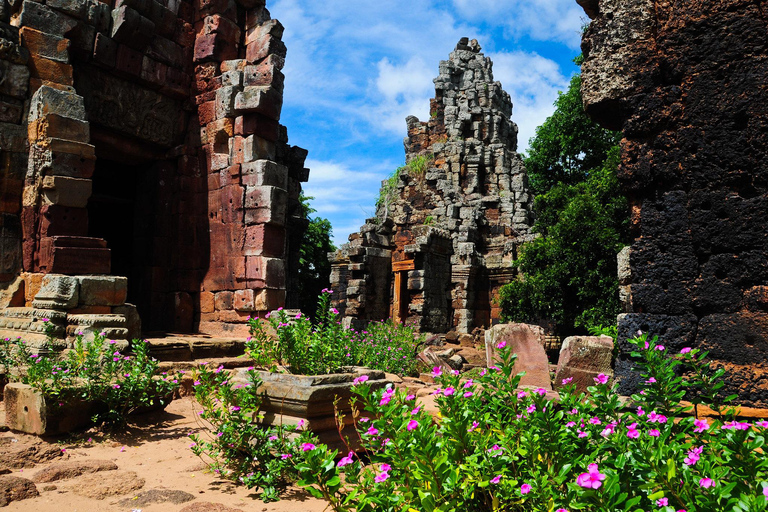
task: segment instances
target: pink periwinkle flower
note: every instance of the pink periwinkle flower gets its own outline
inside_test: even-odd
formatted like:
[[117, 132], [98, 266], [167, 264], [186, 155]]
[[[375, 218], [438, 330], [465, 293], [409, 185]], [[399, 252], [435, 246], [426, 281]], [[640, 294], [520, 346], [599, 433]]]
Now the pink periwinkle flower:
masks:
[[691, 352], [691, 347], [685, 347], [681, 349], [680, 354], [686, 354]]
[[668, 498], [664, 497], [662, 498], [660, 498], [656, 501], [656, 505], [659, 507], [666, 507], [668, 504]]
[[479, 427], [479, 423], [477, 421], [473, 421], [472, 425], [468, 430], [468, 432], [471, 432], [475, 430]]
[[519, 391], [517, 395], [518, 399], [521, 399], [526, 397], [527, 396], [527, 392], [523, 391]]
[[752, 426], [748, 423], [739, 422], [735, 421], [728, 422], [722, 425], [721, 429], [728, 430], [734, 429], [737, 430], [749, 430]]
[[495, 457], [501, 455], [503, 448], [496, 444], [486, 451], [489, 453], [491, 453], [491, 457]]
[[534, 404], [530, 404], [526, 409], [526, 410], [529, 414], [535, 412], [536, 410], [536, 405]]
[[490, 483], [494, 484], [498, 484], [499, 483], [501, 479], [501, 475], [498, 475], [496, 476], [490, 480]]
[[596, 417], [593, 417], [588, 420], [588, 423], [593, 425], [597, 425], [601, 424], [601, 420], [600, 419]]
[[437, 366], [435, 366], [432, 371], [432, 377], [438, 377], [442, 375], [442, 368]]
[[278, 436], [273, 435], [268, 438], [269, 441], [274, 441], [278, 440]]
[[528, 494], [532, 490], [532, 486], [528, 484], [523, 484], [520, 489], [521, 494], [526, 495], [524, 494]]
[[366, 435], [369, 435], [374, 436], [379, 434], [379, 431], [374, 426], [370, 426], [366, 433]]
[[380, 473], [379, 473], [374, 479], [376, 483], [381, 483], [385, 481], [389, 478], [389, 476], [388, 472], [384, 471]]
[[765, 497], [766, 501], [768, 501], [768, 487], [763, 487], [763, 491], [762, 491]]
[[714, 480], [710, 478], [703, 478], [699, 480], [699, 486], [705, 489], [712, 488], [715, 484]]
[[496, 345], [498, 349], [502, 349], [502, 348], [506, 347], [507, 343], [507, 342], [502, 340]]
[[447, 387], [443, 392], [443, 393], [445, 396], [449, 396], [454, 394], [455, 390], [453, 387]]
[[651, 384], [656, 383], [657, 381], [654, 377], [650, 377], [646, 382], [646, 383]]
[[474, 393], [470, 391], [468, 391], [463, 394], [464, 399], [465, 398], [468, 398], [472, 396], [473, 396]]
[[313, 450], [317, 447], [313, 444], [311, 443], [303, 443], [301, 446], [302, 451], [306, 452], [309, 451]]
[[665, 346], [663, 345], [659, 345], [655, 347], [655, 350], [659, 351], [663, 351], [665, 350]]
[[654, 437], [659, 437], [660, 435], [660, 431], [656, 429], [653, 429], [648, 432], [648, 434], [649, 436]]
[[281, 457], [282, 460], [285, 460], [290, 458], [293, 456], [290, 454], [282, 454]]
[[704, 446], [700, 446], [687, 452], [687, 456], [684, 460], [684, 464], [689, 466], [693, 466], [698, 462], [703, 451]]
[[564, 379], [560, 383], [564, 386], [569, 384], [573, 381], [573, 377], [569, 377]]
[[473, 381], [474, 380], [470, 379], [463, 385], [463, 388], [468, 388], [472, 386], [473, 385]]
[[595, 383], [598, 384], [605, 384], [608, 382], [609, 378], [608, 376], [602, 373], [601, 373], [596, 377], [594, 379]]
[[413, 400], [417, 397], [416, 396], [411, 394], [406, 396], [406, 400], [409, 401]]
[[761, 428], [768, 428], [768, 421], [763, 420], [759, 420], [761, 421], [756, 422], [756, 426], [760, 427]]
[[407, 426], [407, 430], [410, 431], [414, 430], [414, 429], [418, 428], [419, 423], [415, 420], [410, 420]]
[[701, 419], [695, 419], [694, 422], [694, 432], [699, 433], [703, 432], [709, 429], [711, 427], [706, 419], [699, 420]]
[[366, 382], [368, 379], [369, 381], [369, 376], [367, 375], [361, 375], [353, 380], [353, 384], [356, 385]]
[[606, 480], [606, 475], [599, 472], [598, 464], [590, 464], [588, 467], [588, 472], [580, 474], [577, 478], [577, 485], [586, 488], [597, 489], [602, 485], [602, 481]]
[[580, 429], [577, 430], [578, 434], [578, 438], [583, 438], [588, 436], [588, 433]]
[[345, 466], [353, 463], [353, 460], [354, 452], [349, 452], [347, 456], [340, 459], [338, 463], [337, 462], [337, 467], [343, 467]]
[[568, 428], [572, 427], [576, 425], [576, 422], [572, 421], [568, 421], [565, 426]]

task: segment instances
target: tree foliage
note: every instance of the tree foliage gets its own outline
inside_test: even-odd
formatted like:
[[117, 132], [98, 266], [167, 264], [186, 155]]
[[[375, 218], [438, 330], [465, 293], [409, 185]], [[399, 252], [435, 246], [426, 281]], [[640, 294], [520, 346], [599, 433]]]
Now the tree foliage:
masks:
[[324, 218], [310, 216], [317, 211], [311, 207], [309, 203], [314, 198], [310, 196], [305, 196], [302, 191], [300, 198], [303, 216], [309, 220], [309, 224], [305, 232], [300, 249], [299, 265], [297, 269], [297, 283], [296, 290], [300, 309], [304, 312], [311, 315], [315, 313], [315, 301], [323, 289], [329, 287], [331, 266], [327, 253], [337, 250], [331, 240], [332, 228], [330, 221]]
[[534, 230], [542, 236], [522, 247], [516, 265], [521, 272], [521, 278], [503, 287], [499, 293], [504, 320], [540, 323], [553, 323], [559, 334], [573, 334], [574, 330], [583, 332], [591, 326], [614, 323], [619, 310], [616, 255], [628, 238], [628, 212], [626, 199], [620, 192], [616, 171], [619, 161], [618, 134], [599, 127], [586, 116], [581, 103], [579, 76], [571, 81], [568, 91], [561, 94], [556, 102], [556, 111], [537, 131], [531, 142], [529, 155], [525, 161], [532, 184], [538, 193], [534, 203], [536, 218]]
[[543, 194], [559, 183], [575, 185], [586, 180], [591, 171], [601, 168], [611, 148], [617, 145], [620, 139], [619, 133], [604, 129], [589, 119], [584, 110], [580, 91], [581, 81], [580, 75], [575, 75], [571, 80], [568, 90], [564, 93], [560, 93], [555, 103], [556, 109], [552, 116], [536, 129], [536, 136], [531, 139], [529, 154], [525, 160], [530, 186], [535, 195]]

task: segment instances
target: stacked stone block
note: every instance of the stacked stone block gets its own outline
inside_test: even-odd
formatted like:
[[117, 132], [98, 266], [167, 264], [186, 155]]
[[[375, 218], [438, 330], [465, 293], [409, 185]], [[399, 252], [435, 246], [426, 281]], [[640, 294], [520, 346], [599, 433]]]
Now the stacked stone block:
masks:
[[[333, 265], [332, 280], [337, 308], [350, 318], [349, 323], [363, 323], [392, 316], [429, 332], [444, 332], [454, 329], [467, 333], [477, 326], [490, 326], [500, 313], [491, 299], [501, 286], [517, 276], [511, 266], [518, 245], [531, 238], [532, 201], [522, 160], [517, 153], [517, 126], [511, 121], [512, 105], [509, 96], [493, 78], [491, 61], [481, 53], [478, 42], [461, 39], [448, 61], [440, 62], [440, 74], [434, 81], [437, 96], [431, 101], [431, 120], [422, 123], [415, 117], [407, 118], [408, 136], [404, 142], [407, 162], [413, 164], [399, 175], [393, 200], [381, 203], [376, 218], [369, 219], [358, 234], [350, 235], [350, 242], [330, 256]], [[371, 299], [367, 291], [371, 289], [389, 290], [388, 308]], [[407, 286], [397, 290], [398, 272], [407, 272]], [[427, 162], [426, 170], [414, 170], [418, 161]]]
[[707, 350], [715, 365], [726, 369], [724, 394], [737, 393], [741, 402], [765, 407], [768, 402], [768, 384], [763, 377], [768, 367], [768, 293], [768, 240], [765, 220], [768, 216], [768, 95], [765, 84], [768, 73], [768, 36], [764, 4], [730, 0], [695, 0], [687, 2], [652, 2], [648, 0], [578, 0], [593, 19], [583, 39], [582, 93], [587, 113], [607, 127], [624, 131], [619, 177], [632, 205], [633, 244], [620, 255], [619, 269], [626, 314], [619, 318], [619, 346], [621, 353], [615, 369], [624, 392], [632, 391], [637, 378], [631, 371], [631, 348], [626, 341], [640, 330], [660, 337], [667, 350], [678, 351], [685, 346]]
[[[287, 129], [279, 124], [284, 78], [281, 71], [286, 54], [280, 22], [272, 20], [262, 0], [117, 0], [113, 3], [91, 0], [0, 1], [0, 66], [6, 79], [0, 81], [0, 169], [3, 179], [0, 188], [0, 245], [2, 252], [0, 275], [0, 317], [21, 318], [23, 311], [7, 312], [8, 308], [36, 308], [28, 296], [46, 274], [65, 275], [81, 281], [98, 273], [107, 284], [116, 257], [130, 262], [128, 289], [132, 290], [148, 330], [244, 332], [246, 319], [285, 304], [289, 269], [298, 262], [288, 256], [299, 244], [306, 225], [299, 207], [300, 183], [308, 179], [305, 150], [288, 145]], [[94, 196], [106, 196], [128, 197], [135, 214], [130, 233], [113, 233], [94, 211], [113, 215], [112, 209], [95, 210]], [[89, 302], [65, 309], [65, 325], [88, 326], [85, 314], [116, 314], [102, 305]], [[108, 306], [135, 320], [135, 307], [115, 304]], [[15, 320], [8, 329], [15, 334], [26, 329]], [[126, 183], [130, 190], [127, 195], [113, 189]]]

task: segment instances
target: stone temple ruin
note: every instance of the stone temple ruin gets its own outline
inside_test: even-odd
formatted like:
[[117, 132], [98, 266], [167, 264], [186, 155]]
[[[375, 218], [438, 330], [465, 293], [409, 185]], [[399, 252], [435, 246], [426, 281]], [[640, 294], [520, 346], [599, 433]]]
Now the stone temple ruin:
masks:
[[531, 237], [532, 203], [523, 162], [517, 152], [517, 126], [511, 121], [512, 107], [510, 97], [493, 78], [491, 60], [483, 55], [477, 41], [463, 38], [447, 60], [440, 63], [439, 76], [434, 80], [436, 95], [430, 104], [431, 118], [425, 123], [412, 116], [407, 119], [408, 136], [404, 141], [407, 165], [384, 184], [376, 214], [336, 252], [329, 255], [332, 263], [331, 282], [335, 306], [350, 324], [361, 326], [370, 321], [389, 318], [415, 325], [423, 332], [442, 333], [452, 330], [467, 333], [475, 327], [489, 326], [500, 314], [492, 300], [501, 286], [514, 279], [516, 274], [511, 265], [519, 245]]
[[633, 384], [626, 340], [640, 330], [661, 336], [666, 347], [676, 352], [685, 346], [706, 349], [716, 365], [725, 369], [725, 394], [738, 393], [740, 403], [766, 406], [768, 398], [768, 294], [768, 238], [765, 225], [768, 217], [768, 37], [766, 3], [732, 0], [693, 0], [685, 2], [653, 2], [649, 0], [578, 0], [593, 20], [583, 39], [582, 93], [588, 114], [607, 127], [624, 131], [619, 177], [631, 201], [634, 242], [620, 257], [620, 277], [626, 314], [619, 318], [619, 337], [622, 353], [616, 364], [617, 376], [623, 379], [623, 392], [629, 391]]
[[103, 3], [97, 0], [0, 0], [0, 336], [36, 341], [44, 339], [42, 318], [48, 318], [54, 335], [63, 341], [77, 332], [106, 332], [111, 339], [139, 337], [138, 316], [144, 331], [244, 333], [248, 316], [283, 306], [306, 220], [301, 218], [298, 196], [309, 171], [303, 167], [307, 151], [288, 145], [287, 129], [280, 125], [286, 46], [281, 42], [283, 27], [270, 17], [263, 0], [123, 0]]

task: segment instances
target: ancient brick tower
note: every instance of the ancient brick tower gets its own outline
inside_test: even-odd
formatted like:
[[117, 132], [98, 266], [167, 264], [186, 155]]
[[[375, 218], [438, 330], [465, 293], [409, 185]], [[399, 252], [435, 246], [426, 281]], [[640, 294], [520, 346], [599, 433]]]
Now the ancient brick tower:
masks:
[[578, 0], [593, 20], [583, 40], [582, 92], [588, 114], [606, 126], [624, 131], [619, 177], [631, 201], [634, 241], [620, 259], [620, 275], [627, 314], [618, 320], [622, 353], [617, 364], [617, 376], [624, 378], [625, 390], [632, 388], [626, 339], [640, 330], [659, 335], [668, 349], [675, 351], [687, 346], [710, 351], [710, 357], [726, 370], [726, 394], [737, 393], [742, 403], [768, 405], [768, 274], [768, 34], [766, 3], [735, 0], [702, 0], [655, 2], [648, 0]]
[[284, 304], [292, 255], [306, 225], [297, 208], [301, 182], [307, 180], [306, 151], [288, 145], [287, 130], [280, 125], [285, 51], [280, 23], [271, 19], [263, 0], [0, 0], [0, 336], [21, 336], [30, 341], [41, 339], [41, 317], [49, 318], [55, 335], [62, 340], [77, 331], [105, 331], [113, 339], [139, 335], [129, 331], [139, 311], [145, 330], [242, 332], [246, 317]]
[[431, 101], [431, 120], [422, 123], [415, 117], [407, 118], [408, 136], [404, 141], [407, 165], [384, 186], [376, 217], [368, 220], [358, 233], [350, 235], [348, 244], [330, 255], [333, 268], [331, 277], [334, 303], [349, 323], [357, 325], [390, 317], [413, 324], [423, 332], [469, 331], [476, 326], [489, 326], [499, 313], [492, 299], [500, 287], [516, 277], [511, 265], [520, 243], [530, 237], [532, 201], [522, 160], [517, 153], [517, 126], [511, 121], [512, 107], [510, 97], [492, 77], [492, 61], [481, 53], [477, 41], [463, 38], [447, 61], [440, 62], [439, 75], [434, 81], [437, 96]]

